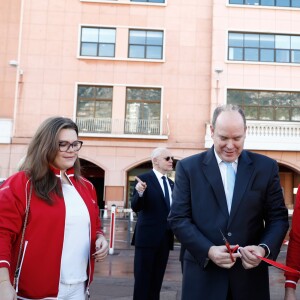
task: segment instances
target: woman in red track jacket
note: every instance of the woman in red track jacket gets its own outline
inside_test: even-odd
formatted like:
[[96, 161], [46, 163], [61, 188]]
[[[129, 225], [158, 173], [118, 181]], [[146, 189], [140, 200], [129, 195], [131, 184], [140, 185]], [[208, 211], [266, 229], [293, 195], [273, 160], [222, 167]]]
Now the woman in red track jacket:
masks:
[[[84, 239], [88, 244], [85, 257], [71, 257], [71, 261], [82, 260], [86, 262], [81, 273], [85, 273], [84, 292], [80, 299], [84, 299], [93, 278], [94, 260], [102, 261], [107, 254], [108, 244], [100, 228], [99, 212], [95, 190], [92, 184], [87, 180], [80, 176], [80, 170], [78, 152], [82, 144], [78, 139], [78, 128], [72, 120], [66, 118], [54, 117], [46, 120], [40, 127], [30, 143], [26, 157], [20, 171], [7, 179], [0, 187], [0, 300], [27, 299], [60, 299], [62, 271], [66, 271], [66, 265], [62, 263], [64, 257], [72, 255], [69, 251], [67, 256], [63, 251], [72, 250], [70, 246], [65, 245], [66, 236], [73, 238], [74, 244], [81, 248], [80, 241], [76, 241], [77, 232], [72, 232], [73, 225], [68, 225], [67, 212], [73, 209], [67, 205], [63, 184], [67, 184], [70, 188], [78, 192], [79, 204], [84, 206], [88, 228], [84, 232], [89, 232]], [[12, 286], [13, 279], [17, 263], [24, 220], [31, 187], [32, 193], [29, 214], [22, 251], [19, 274], [15, 290]]]
[[[292, 220], [292, 225], [289, 236], [289, 241], [286, 260], [286, 265], [299, 271], [300, 271], [300, 184], [298, 188], [294, 210]], [[288, 272], [285, 272], [286, 281], [285, 284], [285, 300], [296, 300], [296, 286], [299, 279], [300, 275], [292, 274]]]

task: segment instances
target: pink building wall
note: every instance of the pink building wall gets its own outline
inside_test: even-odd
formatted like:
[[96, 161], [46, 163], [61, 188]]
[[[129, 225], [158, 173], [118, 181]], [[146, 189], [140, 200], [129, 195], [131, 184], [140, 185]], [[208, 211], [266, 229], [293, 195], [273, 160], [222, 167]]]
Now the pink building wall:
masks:
[[[13, 131], [11, 144], [0, 144], [0, 177], [7, 177], [16, 171], [19, 162], [25, 154], [28, 142], [38, 126], [45, 118], [55, 115], [61, 115], [75, 119], [76, 115], [77, 89], [78, 84], [112, 85], [114, 89], [113, 106], [113, 118], [118, 119], [125, 118], [125, 94], [127, 86], [153, 87], [162, 87], [162, 119], [169, 122], [169, 133], [168, 137], [152, 138], [93, 137], [81, 136], [84, 144], [79, 156], [97, 165], [105, 171], [105, 200], [120, 205], [124, 204], [127, 192], [127, 172], [136, 166], [147, 161], [153, 148], [160, 146], [168, 146], [177, 160], [203, 150], [206, 126], [216, 105], [226, 103], [226, 88], [282, 89], [297, 90], [300, 71], [293, 66], [263, 65], [227, 62], [227, 36], [229, 30], [260, 31], [262, 27], [271, 32], [293, 32], [298, 30], [300, 24], [299, 12], [243, 7], [231, 7], [221, 0], [208, 1], [190, 0], [186, 1], [168, 0], [166, 5], [152, 5], [128, 3], [89, 2], [74, 0], [21, 0], [2, 1], [0, 9], [1, 35], [5, 42], [0, 44], [0, 83], [5, 91], [0, 99], [0, 118], [13, 119]], [[112, 27], [117, 29], [115, 58], [82, 58], [79, 54], [80, 29], [82, 25]], [[163, 61], [151, 61], [127, 59], [128, 33], [129, 28], [159, 29], [165, 32]], [[294, 152], [266, 152], [267, 154], [298, 170], [300, 169], [299, 155]], [[8, 61], [12, 59], [18, 60], [19, 64], [18, 68], [10, 67]], [[223, 70], [219, 75], [214, 71], [219, 68]], [[17, 73], [23, 70], [23, 76]]]

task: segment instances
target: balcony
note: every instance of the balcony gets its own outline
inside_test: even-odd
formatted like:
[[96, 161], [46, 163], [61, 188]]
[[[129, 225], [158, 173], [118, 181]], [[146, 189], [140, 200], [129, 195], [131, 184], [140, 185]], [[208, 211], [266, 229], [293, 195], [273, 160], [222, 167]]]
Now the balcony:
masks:
[[[275, 122], [253, 121], [247, 121], [247, 130], [245, 144], [245, 149], [254, 150], [263, 150], [286, 151], [300, 151], [300, 122]], [[212, 146], [213, 142], [211, 138], [210, 128], [210, 124], [206, 123], [205, 148], [209, 148]]]
[[92, 136], [107, 137], [130, 138], [135, 138], [158, 139], [167, 139], [169, 134], [168, 131], [168, 118], [166, 118], [166, 121], [162, 123], [161, 121], [140, 119], [141, 120], [131, 119], [122, 119], [100, 118], [89, 118], [77, 117], [76, 122], [78, 126], [80, 136]]

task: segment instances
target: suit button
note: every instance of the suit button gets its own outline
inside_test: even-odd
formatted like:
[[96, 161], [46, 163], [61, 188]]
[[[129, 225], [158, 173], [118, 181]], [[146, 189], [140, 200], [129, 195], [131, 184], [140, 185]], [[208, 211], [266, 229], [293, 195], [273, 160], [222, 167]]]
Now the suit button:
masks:
[[233, 235], [231, 234], [233, 233], [229, 232], [227, 234], [229, 237]]

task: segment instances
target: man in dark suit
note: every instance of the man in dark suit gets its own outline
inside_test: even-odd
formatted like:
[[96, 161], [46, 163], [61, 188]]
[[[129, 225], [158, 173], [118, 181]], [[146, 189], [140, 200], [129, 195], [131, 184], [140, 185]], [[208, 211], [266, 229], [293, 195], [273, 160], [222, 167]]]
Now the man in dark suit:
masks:
[[153, 170], [138, 177], [137, 179], [135, 189], [131, 203], [131, 207], [134, 212], [138, 213], [138, 217], [132, 242], [135, 246], [134, 269], [134, 275], [135, 279], [133, 300], [158, 300], [169, 255], [169, 251], [173, 248], [174, 236], [168, 224], [167, 219], [170, 209], [172, 199], [173, 181], [166, 177], [166, 173], [173, 170], [173, 157], [170, 151], [165, 148], [156, 148], [152, 153], [151, 159], [152, 159]]
[[[269, 290], [268, 266], [255, 255], [275, 260], [278, 254], [289, 225], [287, 210], [285, 206], [278, 173], [278, 166], [276, 162], [268, 157], [243, 150], [246, 133], [246, 120], [243, 112], [238, 106], [225, 105], [217, 108], [214, 113], [211, 128], [211, 134], [214, 144], [211, 149], [184, 159], [177, 163], [172, 207], [169, 217], [170, 225], [174, 233], [185, 249], [184, 254], [182, 300], [223, 300], [227, 299], [240, 300], [270, 300]], [[230, 251], [225, 245], [222, 234], [228, 239]], [[238, 245], [240, 246], [239, 251], [232, 252]], [[229, 171], [233, 169], [232, 173], [227, 173], [227, 167]], [[233, 188], [230, 197], [231, 185]]]

